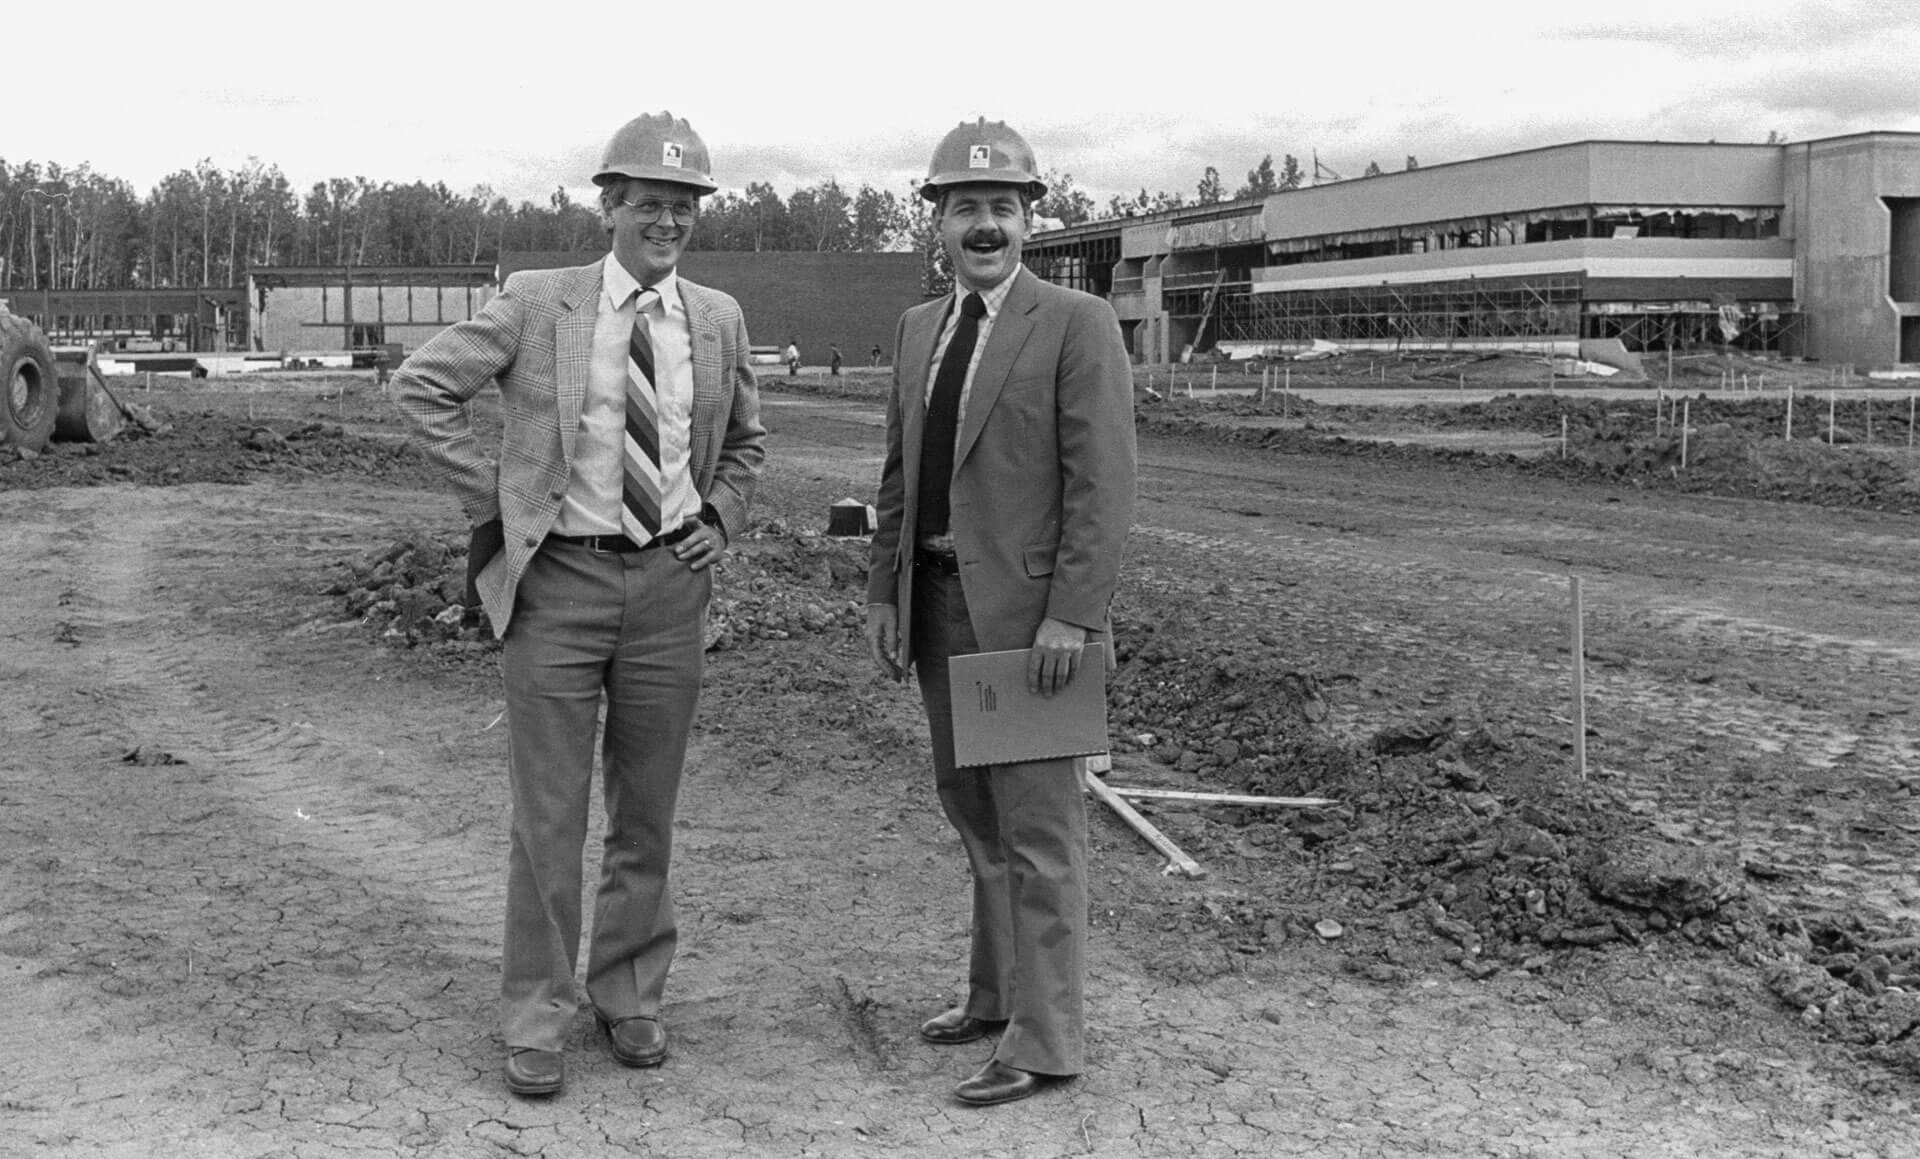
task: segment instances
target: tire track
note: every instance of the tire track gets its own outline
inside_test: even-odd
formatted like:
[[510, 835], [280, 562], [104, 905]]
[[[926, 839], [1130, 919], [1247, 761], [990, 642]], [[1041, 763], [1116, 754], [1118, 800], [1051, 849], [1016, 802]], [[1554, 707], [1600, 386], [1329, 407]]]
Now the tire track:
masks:
[[[131, 489], [108, 515], [86, 502], [62, 502], [18, 527], [25, 553], [50, 549], [62, 562], [64, 612], [83, 645], [61, 656], [43, 655], [48, 671], [72, 671], [98, 710], [77, 739], [100, 751], [152, 746], [220, 775], [204, 789], [250, 811], [280, 841], [304, 844], [341, 872], [380, 883], [384, 892], [431, 910], [440, 936], [453, 935], [471, 953], [491, 954], [497, 941], [498, 833], [433, 834], [400, 814], [369, 773], [374, 766], [405, 753], [409, 739], [367, 730], [350, 739], [307, 721], [283, 718], [270, 700], [279, 680], [238, 642], [194, 617], [169, 594], [205, 580], [208, 564], [181, 551], [187, 544], [247, 539], [260, 510], [220, 491]], [[223, 690], [252, 688], [255, 699], [227, 702]], [[322, 520], [345, 526], [343, 516], [321, 516]]]

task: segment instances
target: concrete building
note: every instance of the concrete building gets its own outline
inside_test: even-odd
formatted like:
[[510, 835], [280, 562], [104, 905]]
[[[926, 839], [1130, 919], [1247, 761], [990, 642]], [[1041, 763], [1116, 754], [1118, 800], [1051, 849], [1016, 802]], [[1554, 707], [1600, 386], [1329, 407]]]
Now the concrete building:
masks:
[[391, 267], [258, 267], [247, 274], [248, 345], [255, 352], [314, 353], [352, 351], [397, 344], [410, 352], [449, 324], [472, 317], [496, 293], [495, 270], [491, 264]]
[[1092, 223], [1036, 235], [1026, 245], [1025, 262], [1042, 277], [1103, 295], [1114, 304], [1136, 359], [1166, 363], [1198, 349], [1238, 356], [1303, 350], [1318, 340], [1361, 349], [1528, 349], [1575, 353], [1582, 340], [1616, 339], [1632, 352], [1709, 343], [1869, 367], [1920, 361], [1920, 133], [1874, 132], [1776, 145], [1586, 141], [1297, 189], [1259, 198]]

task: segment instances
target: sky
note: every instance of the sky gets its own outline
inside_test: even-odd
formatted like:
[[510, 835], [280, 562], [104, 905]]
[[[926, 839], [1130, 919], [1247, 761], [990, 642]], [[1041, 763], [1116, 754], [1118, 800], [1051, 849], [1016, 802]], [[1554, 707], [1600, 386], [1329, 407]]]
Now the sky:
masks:
[[253, 158], [280, 168], [299, 191], [329, 177], [436, 183], [543, 203], [557, 186], [584, 201], [605, 140], [631, 116], [665, 109], [688, 119], [709, 146], [722, 188], [767, 181], [783, 193], [828, 179], [906, 193], [924, 176], [934, 144], [961, 120], [1005, 120], [1031, 143], [1043, 169], [1069, 175], [1099, 203], [1143, 189], [1191, 195], [1210, 164], [1231, 192], [1266, 155], [1354, 178], [1372, 162], [1394, 172], [1412, 155], [1424, 166], [1585, 139], [1754, 142], [1920, 127], [1920, 5], [1906, 0], [1614, 0], [1609, 5], [1487, 0], [1316, 3], [1220, 0], [1197, 4], [783, 3], [588, 4], [573, 0], [434, 2], [207, 0], [184, 6], [107, 0], [87, 6], [19, 5], [6, 18], [8, 111], [0, 122], [0, 160], [88, 166], [146, 193], [168, 174], [205, 160], [231, 171]]

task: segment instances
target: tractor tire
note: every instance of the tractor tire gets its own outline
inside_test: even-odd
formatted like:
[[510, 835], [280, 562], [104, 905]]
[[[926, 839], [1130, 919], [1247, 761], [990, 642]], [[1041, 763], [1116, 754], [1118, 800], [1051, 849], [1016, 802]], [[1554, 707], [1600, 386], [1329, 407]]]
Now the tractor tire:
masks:
[[45, 448], [58, 417], [59, 385], [54, 358], [45, 335], [27, 319], [16, 315], [0, 315], [0, 448], [37, 453]]

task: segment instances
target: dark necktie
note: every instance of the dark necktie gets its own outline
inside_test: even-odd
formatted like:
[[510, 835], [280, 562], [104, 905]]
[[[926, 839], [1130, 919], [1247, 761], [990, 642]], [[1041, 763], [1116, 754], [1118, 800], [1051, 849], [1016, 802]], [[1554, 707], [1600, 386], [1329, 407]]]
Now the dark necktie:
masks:
[[960, 304], [960, 317], [934, 379], [922, 442], [918, 486], [917, 530], [920, 535], [939, 535], [947, 533], [949, 522], [949, 487], [953, 470], [961, 393], [978, 336], [979, 320], [986, 312], [984, 302], [978, 293], [968, 293]]
[[659, 295], [649, 288], [638, 292], [629, 349], [625, 418], [625, 448], [623, 456], [623, 531], [636, 544], [645, 545], [659, 533], [663, 484], [661, 476], [658, 407], [654, 362], [646, 313]]

